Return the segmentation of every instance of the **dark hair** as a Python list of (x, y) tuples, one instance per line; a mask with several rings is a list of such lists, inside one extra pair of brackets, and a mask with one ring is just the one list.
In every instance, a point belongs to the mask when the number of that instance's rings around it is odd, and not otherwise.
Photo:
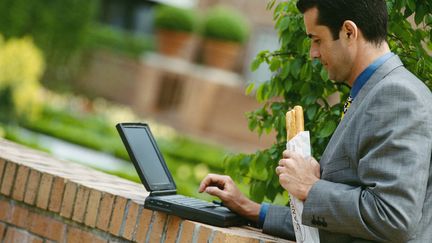
[(301, 13), (305, 13), (308, 10), (315, 7), (318, 9), (318, 24), (329, 27), (333, 37), (335, 40), (339, 38), (339, 33), (345, 20), (352, 20), (360, 30), (367, 41), (378, 45), (387, 39), (387, 28), (388, 16), (386, 4), (384, 0), (299, 0), (297, 3), (297, 7)]

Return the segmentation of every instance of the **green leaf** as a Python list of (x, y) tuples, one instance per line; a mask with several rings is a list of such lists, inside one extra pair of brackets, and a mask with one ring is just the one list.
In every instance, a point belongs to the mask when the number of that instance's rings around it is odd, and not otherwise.
[(425, 14), (426, 16), (427, 11), (425, 7), (420, 4), (418, 4), (417, 7), (415, 14), (415, 18), (414, 19), (416, 24), (418, 25), (423, 21)]
[(301, 66), (302, 64), (302, 60), (298, 59), (295, 59), (291, 64), (291, 74), (296, 78), (298, 78), (300, 71)]
[(280, 23), (278, 27), (279, 30), (282, 31), (286, 30), (289, 26), (290, 22), (290, 18), (289, 18), (286, 16), (284, 16)]
[(276, 0), (271, 0), (267, 3), (266, 8), (268, 10), (269, 10), (273, 8), (276, 2)]
[(304, 97), (308, 95), (310, 92), (310, 87), (309, 83), (305, 82), (305, 84), (304, 82), (300, 91), (300, 95)]
[(314, 105), (315, 106), (312, 106), (306, 110), (307, 117), (309, 120), (313, 120), (314, 117), (317, 111), (318, 107)]
[(416, 9), (416, 4), (414, 0), (407, 0), (407, 3), (408, 7), (411, 11), (415, 11)]
[(262, 103), (264, 100), (264, 92), (265, 92), (264, 90), (266, 85), (265, 84), (261, 84), (258, 88), (256, 94), (256, 98), (258, 102)]
[(324, 69), (326, 68), (322, 68), (320, 72), (320, 76), (322, 80), (327, 81), (329, 79), (328, 74), (328, 72)]
[(280, 74), (280, 78), (283, 80), (287, 78), (290, 72), (290, 67), (289, 63), (285, 63), (282, 67)]
[(270, 68), (269, 66), (270, 71), (274, 72), (278, 70), (281, 64), (281, 62), (279, 58), (273, 58), (271, 61)]
[(259, 67), (263, 61), (263, 58), (256, 57), (252, 62), (251, 65), (251, 71), (256, 71)]
[(284, 7), (284, 3), (283, 2), (279, 2), (276, 7), (274, 11), (273, 18), (273, 20), (275, 20), (279, 18), (280, 17)]
[(270, 158), (267, 153), (259, 153), (252, 162), (251, 167), (252, 177), (255, 179), (264, 181), (267, 180), (268, 176), (267, 167), (267, 162), (268, 162)]
[(288, 79), (284, 81), (284, 90), (285, 92), (289, 92), (291, 90), (293, 82), (290, 80)]
[(264, 199), (265, 194), (266, 190), (265, 182), (261, 181), (252, 181), (250, 189), (251, 199), (257, 202), (262, 202)]
[(331, 135), (334, 131), (336, 127), (337, 126), (335, 121), (331, 120), (327, 121), (326, 122), (323, 129), (320, 131), (318, 136), (321, 138), (325, 138)]
[(247, 86), (246, 90), (245, 94), (246, 92), (246, 95), (250, 95), (254, 89), (255, 85), (255, 83), (251, 82), (253, 83), (251, 83)]
[(248, 123), (248, 127), (250, 131), (254, 131), (258, 124), (257, 120), (253, 118), (249, 120)]
[(308, 63), (306, 63), (301, 67), (300, 74), (300, 79), (304, 80), (308, 80), (308, 77), (310, 73), (310, 68), (308, 67), (312, 66)]
[(310, 94), (306, 96), (305, 101), (304, 101), (306, 105), (310, 105), (315, 103), (316, 99), (316, 97), (312, 94)]
[(267, 183), (267, 186), (266, 195), (265, 195), (269, 200), (274, 201), (274, 200), (277, 195), (279, 191), (278, 189), (277, 191), (277, 188), (272, 187), (272, 184)]
[(265, 132), (268, 134), (270, 133), (272, 129), (272, 125), (273, 123), (271, 119), (267, 119), (264, 123), (263, 128), (265, 128)]

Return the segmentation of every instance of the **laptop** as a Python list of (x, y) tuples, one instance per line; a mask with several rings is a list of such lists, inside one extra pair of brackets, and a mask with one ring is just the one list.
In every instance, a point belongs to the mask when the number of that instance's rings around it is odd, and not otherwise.
[(152, 134), (148, 125), (144, 123), (118, 123), (116, 127), (139, 176), (146, 189), (150, 194), (145, 200), (144, 207), (148, 209), (155, 210), (178, 216), (182, 218), (222, 227), (241, 225), (246, 223), (245, 219), (232, 212), (227, 208), (215, 203), (211, 203), (206, 201), (177, 194), (176, 185), (160, 151)]

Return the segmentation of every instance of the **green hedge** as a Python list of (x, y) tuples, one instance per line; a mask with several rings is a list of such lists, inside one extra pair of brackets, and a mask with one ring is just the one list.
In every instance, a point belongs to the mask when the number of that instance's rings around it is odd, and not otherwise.
[(0, 32), (7, 38), (15, 37), (32, 36), (37, 46), (41, 48), (44, 53), (47, 64), (44, 81), (49, 87), (61, 89), (71, 79), (76, 75), (79, 63), (76, 59), (79, 50), (83, 47), (87, 35), (87, 31), (90, 25), (95, 19), (100, 0), (64, 0), (60, 1), (44, 0), (0, 0)]
[(141, 35), (135, 35), (129, 32), (118, 29), (108, 26), (97, 24), (93, 24), (91, 28), (89, 28), (88, 33), (88, 37), (85, 45), (86, 49), (106, 49), (115, 52), (128, 55), (132, 57), (138, 57), (145, 52), (155, 50), (155, 45), (154, 38), (149, 36)]
[[(122, 159), (129, 160), (129, 156), (127, 154), (115, 128), (115, 124), (110, 124), (104, 117), (93, 115), (78, 114), (66, 111), (49, 108), (46, 107), (39, 118), (30, 122), (21, 121), (21, 125), (29, 129), (68, 141), (77, 144), (97, 150), (109, 153)], [(178, 135), (173, 138), (166, 138), (156, 137), (157, 142), (165, 157), (168, 156), (174, 160), (179, 160), (194, 164), (200, 163), (204, 163), (214, 171), (223, 171), (223, 160), (228, 151), (218, 146), (204, 143), (197, 141), (185, 136)]]
[(45, 52), (48, 57), (54, 58), (59, 54), (67, 56), (77, 50), (84, 43), (86, 30), (94, 18), (98, 4), (98, 0), (64, 0), (60, 1), (44, 0), (32, 1), (34, 0), (2, 0), (0, 3), (0, 31), (7, 38), (15, 36), (19, 37), (29, 35), (33, 36), (36, 42)]
[[(84, 114), (45, 107), (40, 117), (30, 122), (22, 121), (20, 125), (34, 131), (48, 135), (93, 149), (111, 154), (122, 159), (129, 161), (129, 157), (115, 128), (115, 124), (111, 124), (105, 117), (94, 115)], [(165, 137), (158, 137), (156, 134), (156, 139), (167, 164), (178, 186), (179, 193), (208, 200), (213, 199), (209, 195), (203, 194), (198, 194), (197, 189), (200, 182), (208, 172), (217, 173), (223, 173), (223, 161), (228, 151), (218, 146), (201, 142), (197, 140), (181, 135)], [(45, 149), (35, 140), (29, 140), (20, 136), (19, 131), (10, 126), (5, 128), (6, 138), (19, 143), (27, 145), (37, 149)], [(114, 174), (127, 179), (139, 182), (139, 179), (134, 171), (129, 169), (116, 171), (106, 170), (107, 173)]]

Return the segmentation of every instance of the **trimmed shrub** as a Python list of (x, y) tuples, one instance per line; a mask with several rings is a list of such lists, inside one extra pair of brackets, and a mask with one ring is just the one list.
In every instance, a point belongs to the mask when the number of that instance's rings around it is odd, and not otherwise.
[(247, 40), (250, 31), (248, 21), (243, 15), (236, 11), (226, 7), (218, 6), (209, 10), (206, 15), (203, 26), (203, 36), (205, 37), (241, 43), (243, 43)]
[(155, 8), (155, 27), (159, 29), (163, 29), (179, 31), (186, 32), (192, 32), (196, 29), (197, 25), (197, 16), (195, 12), (191, 9), (180, 8), (166, 5), (160, 5)]

